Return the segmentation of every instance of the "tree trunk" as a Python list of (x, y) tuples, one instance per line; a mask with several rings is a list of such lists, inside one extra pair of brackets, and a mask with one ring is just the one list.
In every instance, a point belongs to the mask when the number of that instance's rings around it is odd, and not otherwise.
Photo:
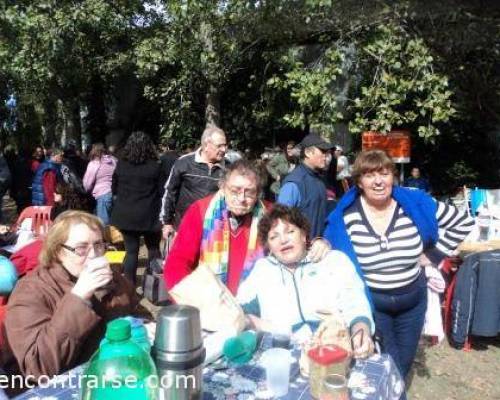
[(58, 115), (57, 110), (57, 105), (55, 101), (51, 100), (46, 100), (43, 105), (43, 116), (42, 129), (43, 145), (51, 147), (61, 143), (56, 143), (56, 135)]
[(210, 125), (219, 126), (220, 122), (220, 100), (219, 89), (217, 84), (218, 80), (215, 72), (213, 72), (216, 68), (212, 65), (210, 65), (213, 52), (213, 40), (212, 36), (213, 32), (212, 25), (206, 21), (201, 24), (200, 28), (201, 38), (203, 42), (204, 50), (201, 62), (206, 72), (206, 77), (208, 84), (205, 106), (205, 116), (206, 126)]
[(64, 125), (66, 143), (70, 140), (75, 140), (77, 145), (77, 149), (81, 149), (81, 130), (80, 109), (80, 105), (78, 101), (73, 99), (67, 99), (63, 101)]
[(86, 119), (88, 131), (90, 134), (92, 143), (100, 142), (104, 143), (107, 133), (108, 135), (107, 122), (107, 117), (105, 109), (104, 96), (104, 91), (101, 79), (97, 76), (94, 76), (91, 82), (90, 94), (87, 96), (86, 103), (88, 111), (88, 115)]
[(217, 126), (218, 127), (220, 123), (220, 99), (218, 89), (216, 86), (211, 84), (207, 93), (206, 98), (205, 118), (207, 127), (209, 125)]

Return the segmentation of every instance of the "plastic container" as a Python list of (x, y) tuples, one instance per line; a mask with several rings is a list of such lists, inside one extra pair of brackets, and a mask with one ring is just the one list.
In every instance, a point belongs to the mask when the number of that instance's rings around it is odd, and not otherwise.
[(289, 388), (290, 374), (290, 367), (294, 360), (291, 356), (290, 351), (282, 348), (273, 348), (263, 352), (261, 361), (266, 371), (266, 384), (267, 388), (272, 394), (275, 397), (285, 396), (288, 392)]
[(334, 345), (320, 345), (313, 348), (308, 351), (309, 365), (309, 374), (310, 390), (311, 394), (314, 398), (319, 399), (322, 389), (323, 383), (326, 377), (333, 374), (344, 376), (346, 376), (348, 371), (348, 367), (350, 363), (350, 357), (348, 351), (341, 347)]
[(226, 340), (223, 346), (223, 354), (226, 358), (228, 360), (236, 364), (243, 364), (248, 362), (252, 358), (257, 346), (257, 336), (256, 332), (252, 331), (245, 331), (237, 336), (230, 338)]
[(131, 323), (124, 319), (117, 319), (108, 323), (106, 331), (106, 341), (102, 343), (99, 349), (92, 357), (82, 379), (82, 400), (157, 400), (157, 390), (158, 379), (154, 363), (150, 355), (131, 339)]
[(322, 384), (322, 389), (319, 400), (349, 400), (348, 383), (345, 376), (336, 374), (326, 376)]

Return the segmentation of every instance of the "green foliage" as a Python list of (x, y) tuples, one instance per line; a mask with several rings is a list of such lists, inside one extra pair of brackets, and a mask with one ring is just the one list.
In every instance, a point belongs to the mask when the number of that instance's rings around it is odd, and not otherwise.
[(451, 100), (453, 92), (449, 89), (447, 77), (434, 71), (434, 58), (422, 40), (409, 35), (398, 25), (379, 26), (373, 40), (368, 41), (361, 49), (359, 62), (362, 66), (364, 82), (359, 93), (355, 95), (352, 108), (355, 115), (349, 127), (353, 133), (368, 130), (387, 132), (394, 128), (417, 124), (418, 134), (425, 140), (432, 141), (435, 136), (439, 135), (439, 124), (448, 121), (456, 112)]
[(18, 1), (1, 3), (0, 28), (0, 70), (8, 76), (18, 97), (25, 104), (41, 110), (44, 116), (43, 107), (51, 103), (53, 108), (57, 102), (61, 102), (66, 110), (82, 102), (96, 80), (102, 82), (115, 79), (119, 74), (133, 66), (130, 50), (132, 46), (135, 16), (142, 8), (142, 1), (131, 1), (118, 5), (104, 0), (66, 1), (45, 0), (41, 2)]
[[(131, 95), (134, 110), (147, 110), (139, 117), (126, 115), (130, 126), (119, 126), (127, 130), (135, 129), (140, 118), (152, 121), (151, 113), (161, 112), (161, 120), (153, 126), (163, 135), (176, 137), (179, 143), (194, 145), (207, 121), (219, 121), (235, 144), (260, 148), (301, 132), (312, 126), (330, 132), (335, 123), (349, 124), (352, 133), (370, 130), (388, 131), (394, 128), (409, 128), (414, 135), (415, 158), (436, 170), (441, 179), (456, 182), (484, 177), (484, 165), (474, 164), (474, 156), (469, 155), (463, 165), (458, 163), (463, 144), (488, 143), (484, 137), (499, 126), (500, 82), (498, 64), (500, 51), (498, 15), (487, 2), (479, 5), (443, 1), (426, 5), (416, 0), (393, 2), (362, 2), (355, 0), (265, 0), (142, 0), (112, 1), (103, 0), (55, 1), (0, 0), (0, 92), (3, 98), (13, 89), (19, 102), (20, 127), (27, 130), (42, 130), (57, 137), (61, 134), (61, 110), (82, 108), (94, 113), (87, 121), (100, 121), (101, 126), (120, 119), (117, 97)], [(499, 158), (492, 145), (487, 164)], [(444, 159), (437, 156), (442, 148), (450, 155)], [(0, 119), (7, 111), (0, 106)], [(482, 149), (470, 154), (486, 154)], [(439, 158), (439, 165), (431, 163)]]
[(297, 56), (297, 51), (292, 51), (282, 59), (283, 65), (288, 65), (289, 71), (285, 73), (283, 77), (275, 76), (269, 79), (267, 83), (271, 88), (289, 91), (293, 107), (283, 118), (284, 122), (291, 127), (299, 127), (304, 128), (307, 124), (316, 125), (331, 125), (343, 117), (337, 106), (336, 94), (333, 90), (332, 86), (342, 71), (342, 54), (335, 48), (329, 48), (314, 63), (306, 66)]

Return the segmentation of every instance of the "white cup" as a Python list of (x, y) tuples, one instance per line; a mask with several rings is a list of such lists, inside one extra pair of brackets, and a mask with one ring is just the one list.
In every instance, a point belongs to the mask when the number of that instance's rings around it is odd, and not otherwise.
[[(111, 268), (109, 262), (105, 256), (100, 256), (95, 258), (87, 260), (87, 267), (102, 267)], [(111, 292), (114, 286), (113, 280), (104, 286), (96, 290), (94, 294), (98, 300), (102, 300), (107, 294)]]
[(274, 397), (284, 396), (288, 393), (290, 376), (290, 367), (294, 360), (290, 355), (290, 351), (282, 348), (273, 348), (266, 351), (262, 354), (261, 362), (266, 371), (266, 384), (268, 389)]
[(106, 257), (104, 256), (100, 256), (88, 260), (87, 263), (87, 267), (99, 267), (103, 266), (110, 268), (110, 265)]

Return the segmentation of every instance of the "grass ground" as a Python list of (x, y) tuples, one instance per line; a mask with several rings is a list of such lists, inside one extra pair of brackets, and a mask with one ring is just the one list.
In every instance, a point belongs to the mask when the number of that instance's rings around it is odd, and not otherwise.
[[(472, 350), (467, 352), (450, 347), (446, 341), (438, 345), (432, 346), (425, 345), (423, 340), (418, 353), (408, 384), (408, 399), (413, 400), (500, 400), (500, 385), (498, 385), (498, 369), (500, 365), (500, 336), (495, 338), (474, 338)], [(146, 299), (142, 299), (140, 306), (140, 314), (145, 317), (154, 318), (160, 308), (149, 303)], [(15, 210), (12, 202), (5, 198), (4, 203), (5, 221), (13, 222), (15, 218)], [(140, 255), (140, 267), (138, 272), (140, 276), (144, 269), (146, 254), (143, 246)]]

